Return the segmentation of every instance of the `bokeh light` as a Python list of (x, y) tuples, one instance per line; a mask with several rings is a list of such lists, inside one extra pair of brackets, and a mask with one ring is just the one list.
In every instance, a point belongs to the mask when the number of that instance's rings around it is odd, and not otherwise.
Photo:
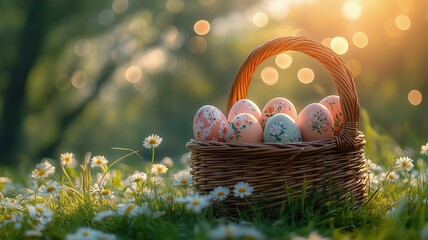
[(115, 16), (114, 12), (110, 9), (105, 9), (98, 14), (97, 19), (98, 23), (103, 26), (106, 26), (114, 22)]
[(341, 55), (345, 54), (348, 50), (349, 45), (347, 40), (345, 38), (338, 36), (339, 37), (335, 37), (331, 40), (330, 45), (332, 49), (336, 54)]
[(368, 38), (366, 34), (362, 32), (357, 32), (353, 34), (352, 40), (355, 46), (361, 48), (363, 48), (367, 46), (368, 44)]
[(80, 70), (78, 70), (74, 72), (71, 77), (71, 83), (73, 86), (74, 87), (79, 89), (84, 87), (86, 85), (87, 81), (87, 76), (85, 72)]
[(74, 46), (74, 50), (77, 55), (82, 57), (87, 55), (90, 52), (91, 48), (92, 45), (90, 40), (83, 38), (85, 39), (82, 39), (78, 40)]
[(315, 76), (313, 70), (309, 68), (303, 68), (299, 70), (297, 75), (300, 82), (305, 83), (303, 84), (308, 84), (312, 82), (313, 81)]
[(114, 13), (119, 14), (126, 12), (128, 10), (129, 4), (128, 0), (114, 0), (112, 4), (112, 11), (113, 9)]
[(210, 30), (210, 23), (208, 21), (204, 20), (198, 20), (194, 25), (194, 29), (195, 33), (201, 36), (208, 34)]
[(411, 25), (411, 21), (409, 17), (406, 15), (400, 15), (395, 18), (395, 23), (398, 29), (399, 28), (401, 30), (407, 30), (409, 29)]
[(177, 13), (181, 12), (184, 8), (184, 2), (181, 0), (168, 0), (165, 5), (165, 6), (167, 10), (168, 11), (172, 13)]
[(215, 2), (215, 0), (199, 0), (199, 3), (202, 5), (206, 6), (210, 6), (214, 4)]
[(128, 68), (125, 73), (125, 78), (131, 83), (135, 83), (139, 81), (141, 79), (142, 75), (142, 71), (139, 67), (135, 66), (132, 66)]
[(257, 12), (253, 17), (252, 22), (253, 20), (254, 25), (256, 25), (258, 27), (263, 27), (267, 25), (268, 21), (268, 15), (267, 17), (266, 13), (262, 12)]
[(263, 82), (268, 85), (273, 85), (277, 83), (279, 76), (278, 72), (275, 68), (271, 67), (265, 67), (261, 72), (261, 77)]
[(347, 18), (350, 20), (354, 20), (358, 19), (361, 15), (362, 9), (361, 3), (360, 1), (352, 0), (348, 0), (343, 4), (342, 9), (342, 11), (346, 18)]
[(205, 52), (207, 47), (207, 43), (205, 39), (205, 38), (199, 36), (195, 36), (197, 37), (194, 37), (189, 40), (187, 45), (190, 51), (194, 53), (199, 54)]
[(408, 100), (411, 104), (415, 106), (419, 105), (422, 101), (422, 95), (420, 91), (413, 89), (415, 90), (411, 90), (408, 94)]
[(286, 69), (290, 67), (292, 63), (292, 58), (290, 54), (284, 53), (280, 53), (282, 54), (278, 54), (275, 58), (275, 62), (278, 67), (282, 69)]

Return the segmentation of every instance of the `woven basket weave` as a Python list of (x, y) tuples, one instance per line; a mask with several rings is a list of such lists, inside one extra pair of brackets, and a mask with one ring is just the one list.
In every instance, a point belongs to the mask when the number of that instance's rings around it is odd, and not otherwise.
[[(365, 162), (363, 148), (365, 141), (364, 135), (358, 130), (359, 124), (359, 102), (352, 74), (341, 58), (328, 48), (307, 38), (301, 37), (282, 37), (269, 41), (253, 50), (241, 67), (231, 88), (227, 106), (227, 112), (234, 103), (240, 99), (246, 98), (248, 87), (257, 66), (267, 58), (286, 51), (291, 50), (307, 54), (323, 64), (330, 74), (339, 94), (345, 123), (341, 131), (334, 139), (295, 143), (235, 143), (191, 140), (185, 145), (191, 151), (191, 172), (194, 185), (199, 192), (207, 194), (218, 186), (228, 187), (232, 192), (221, 205), (226, 213), (234, 214), (240, 209), (247, 209), (255, 206), (259, 209), (277, 210), (291, 199), (301, 198), (302, 187), (307, 191), (307, 195), (314, 191), (327, 191), (331, 199), (342, 201), (346, 199), (352, 199), (354, 204), (358, 205), (364, 201), (366, 194)], [(233, 196), (234, 185), (240, 181), (248, 182), (254, 189), (252, 196), (244, 199)]]

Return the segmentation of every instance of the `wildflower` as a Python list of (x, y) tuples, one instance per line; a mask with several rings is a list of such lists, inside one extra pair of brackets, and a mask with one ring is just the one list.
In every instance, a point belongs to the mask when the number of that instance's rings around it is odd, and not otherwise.
[(25, 231), (25, 236), (28, 238), (38, 238), (43, 236), (43, 235), (40, 230), (29, 230)]
[(127, 203), (125, 204), (119, 204), (117, 208), (117, 213), (122, 216), (130, 216), (130, 217), (142, 214), (145, 210), (145, 208), (132, 203)]
[(395, 211), (396, 210), (395, 207), (390, 208), (392, 209), (387, 210), (386, 215), (386, 217), (390, 217)]
[(230, 190), (228, 188), (221, 186), (217, 186), (219, 187), (214, 188), (214, 190), (210, 192), (210, 196), (211, 195), (213, 200), (215, 200), (222, 201), (226, 199), (229, 194)]
[(1, 208), (3, 208), (7, 210), (15, 211), (22, 211), (23, 209), (22, 205), (17, 202), (19, 201), (15, 198), (11, 198), (5, 197), (7, 198), (0, 199), (0, 204)]
[(144, 147), (149, 149), (158, 147), (161, 144), (162, 140), (158, 135), (152, 134), (144, 139), (143, 145)]
[(51, 195), (52, 196), (58, 196), (60, 191), (61, 191), (62, 187), (63, 186), (59, 185), (56, 181), (50, 181), (46, 183), (46, 185), (41, 187), (40, 190), (40, 195), (45, 196)]
[(209, 206), (210, 202), (209, 203), (210, 197), (208, 196), (199, 195), (199, 193), (197, 193), (192, 196), (188, 196), (186, 199), (187, 205), (187, 209), (191, 209), (192, 211), (196, 213), (200, 213), (202, 210), (203, 209)]
[(388, 182), (394, 182), (398, 180), (399, 178), (398, 174), (395, 173), (395, 171), (392, 171), (388, 173), (381, 173), (380, 179), (384, 180)]
[(62, 166), (68, 167), (72, 167), (72, 168), (76, 166), (76, 162), (75, 155), (73, 153), (65, 152), (67, 153), (62, 153), (60, 156), (60, 161)]
[(245, 198), (243, 197), (252, 195), (254, 188), (252, 187), (247, 183), (240, 181), (234, 187), (234, 196), (236, 197)]
[(91, 160), (91, 166), (92, 168), (97, 167), (104, 168), (105, 166), (108, 162), (108, 161), (104, 156), (98, 155), (99, 156), (94, 156)]
[(317, 231), (312, 231), (307, 238), (299, 236), (294, 236), (290, 239), (295, 240), (330, 240), (330, 238), (321, 236)]
[(83, 240), (88, 239), (95, 240), (99, 239), (108, 240), (115, 240), (116, 238), (117, 237), (113, 234), (104, 233), (104, 232), (86, 227), (81, 227), (73, 234), (67, 234), (65, 239), (68, 240)]
[(172, 158), (168, 157), (164, 157), (161, 161), (161, 163), (165, 165), (170, 168), (172, 168), (174, 166), (174, 162), (173, 162)]
[(421, 150), (420, 154), (424, 155), (428, 155), (428, 141), (426, 144), (421, 146)]
[(168, 169), (165, 165), (161, 164), (153, 164), (152, 168), (151, 169), (151, 173), (156, 175), (165, 173), (169, 170)]
[(166, 202), (170, 203), (173, 202), (175, 198), (174, 194), (170, 193), (165, 193), (167, 194), (164, 194), (161, 196), (163, 200), (164, 199)]
[(252, 226), (247, 226), (239, 224), (233, 224), (232, 223), (225, 225), (223, 224), (218, 226), (212, 230), (208, 233), (208, 238), (211, 239), (256, 239), (260, 240), (265, 239), (265, 236), (258, 230)]
[(116, 215), (116, 212), (115, 212), (111, 210), (106, 210), (108, 211), (103, 211), (98, 213), (93, 219), (95, 221), (101, 222), (102, 221), (106, 218)]
[(193, 184), (193, 180), (192, 180), (191, 176), (187, 175), (179, 175), (177, 176), (176, 174), (176, 178), (174, 180), (174, 184), (180, 186), (185, 186), (183, 187), (189, 186)]
[(401, 157), (397, 159), (396, 158), (395, 164), (396, 162), (396, 168), (401, 169), (405, 171), (410, 171), (414, 167), (412, 158), (406, 157)]
[(47, 208), (39, 204), (34, 205), (31, 205), (27, 207), (30, 217), (38, 221), (42, 224), (46, 224), (50, 222), (52, 219), (52, 212)]
[(130, 184), (133, 183), (137, 183), (142, 182), (147, 180), (147, 174), (143, 172), (135, 172), (135, 173), (128, 177), (126, 181), (128, 186), (132, 185)]
[[(9, 213), (11, 214), (6, 214), (3, 216), (3, 226), (7, 225), (9, 224), (13, 224), (15, 229), (19, 230), (22, 226), (21, 221), (22, 223), (22, 215), (17, 213)], [(1, 228), (2, 226), (2, 225), (0, 225)]]
[(43, 163), (41, 163), (37, 164), (35, 169), (32, 171), (32, 175), (31, 175), (33, 179), (42, 179), (51, 175), (54, 174), (55, 170), (55, 167), (50, 164), (46, 159)]

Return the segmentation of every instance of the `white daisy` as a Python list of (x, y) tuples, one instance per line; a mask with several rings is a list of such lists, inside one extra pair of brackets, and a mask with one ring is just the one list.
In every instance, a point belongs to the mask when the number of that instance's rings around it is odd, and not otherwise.
[(213, 200), (215, 200), (222, 201), (226, 199), (230, 192), (231, 191), (227, 188), (222, 186), (217, 186), (219, 187), (213, 188), (215, 189), (211, 191), (210, 194), (211, 195)]
[(77, 162), (74, 154), (73, 153), (65, 152), (67, 153), (62, 153), (60, 156), (60, 161), (62, 166), (70, 167), (72, 168), (76, 166)]
[(192, 196), (188, 196), (186, 199), (187, 204), (186, 207), (196, 213), (200, 213), (202, 210), (210, 205), (210, 198), (209, 196), (199, 195), (199, 193), (196, 193)]
[(388, 173), (383, 172), (382, 174), (381, 172), (380, 179), (383, 180), (384, 180), (388, 182), (394, 182), (398, 180), (399, 179), (399, 175), (394, 171), (392, 171)]
[(254, 190), (254, 188), (252, 187), (247, 183), (240, 181), (234, 187), (234, 196), (237, 197), (243, 198), (246, 196), (250, 196)]
[(133, 183), (137, 183), (146, 181), (147, 179), (147, 174), (143, 172), (135, 172), (135, 173), (129, 176), (126, 181), (127, 185), (129, 186)]
[(193, 184), (193, 181), (190, 175), (176, 175), (175, 179), (174, 180), (174, 184), (178, 186), (182, 186), (185, 187), (189, 186)]
[(97, 167), (104, 168), (105, 166), (108, 162), (108, 160), (103, 156), (100, 155), (92, 157), (91, 162), (91, 166), (92, 168)]
[(166, 173), (168, 170), (168, 169), (165, 165), (161, 164), (153, 164), (153, 165), (151, 169), (151, 173), (157, 175)]
[(47, 185), (42, 186), (40, 189), (40, 195), (45, 196), (49, 196), (47, 195), (54, 196), (58, 196), (62, 188), (61, 184), (60, 186), (56, 181), (50, 181), (45, 184)]
[(414, 166), (413, 164), (413, 160), (411, 158), (407, 157), (401, 157), (397, 159), (396, 158), (395, 165), (396, 163), (396, 168), (399, 169), (406, 171), (408, 171), (412, 170)]
[(130, 217), (142, 214), (145, 210), (145, 209), (144, 205), (143, 207), (137, 205), (133, 203), (127, 203), (123, 204), (119, 204), (117, 207), (117, 213), (122, 216), (128, 216)]
[(424, 155), (428, 155), (428, 141), (426, 144), (421, 146), (421, 149), (420, 154)]
[(158, 147), (161, 143), (162, 142), (162, 138), (157, 135), (153, 134), (144, 139), (143, 144), (144, 147), (150, 149)]
[(208, 238), (211, 239), (215, 240), (226, 239), (236, 239), (238, 235), (238, 225), (236, 224), (229, 224), (225, 225), (223, 224), (221, 225), (220, 225), (208, 232)]
[(42, 179), (47, 177), (55, 173), (55, 167), (50, 164), (46, 159), (43, 163), (41, 163), (37, 164), (35, 169), (33, 170), (32, 171), (32, 175), (31, 175), (33, 179)]
[(104, 233), (104, 232), (86, 227), (81, 227), (73, 234), (67, 234), (65, 239), (68, 240), (101, 240), (99, 239), (108, 240), (115, 240), (116, 236), (113, 234)]
[(27, 206), (28, 214), (29, 212), (30, 217), (38, 221), (42, 224), (46, 224), (50, 222), (52, 219), (52, 212), (46, 207), (39, 204), (35, 204), (37, 205), (31, 205)]
[(92, 219), (95, 221), (101, 222), (102, 221), (106, 218), (113, 216), (117, 215), (115, 214), (117, 213), (111, 210), (107, 210), (105, 211), (100, 212)]
[(28, 238), (39, 238), (43, 236), (42, 232), (39, 230), (26, 230), (25, 232), (25, 236)]
[(15, 229), (19, 230), (22, 226), (22, 220), (23, 218), (21, 214), (17, 213), (11, 213), (9, 214), (5, 214), (3, 217), (3, 224), (0, 224), (0, 228), (3, 226), (1, 225), (5, 226), (9, 224), (13, 224)]
[(330, 238), (321, 236), (317, 231), (312, 231), (307, 238), (299, 236), (294, 236), (290, 239), (295, 240), (330, 240)]

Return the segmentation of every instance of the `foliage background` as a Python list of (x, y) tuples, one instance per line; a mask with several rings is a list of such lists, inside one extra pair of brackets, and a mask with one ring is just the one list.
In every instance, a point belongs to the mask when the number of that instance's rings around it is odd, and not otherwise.
[[(229, 1), (207, 0), (192, 1), (178, 0), (143, 1), (129, 0), (100, 1), (66, 0), (13, 1), (0, 1), (0, 161), (4, 164), (15, 164), (20, 161), (38, 161), (44, 157), (57, 158), (60, 152), (72, 151), (82, 158), (87, 151), (113, 156), (117, 154), (110, 148), (117, 146), (140, 148), (144, 137), (152, 133), (162, 136), (164, 141), (158, 153), (174, 157), (186, 152), (185, 143), (192, 138), (192, 119), (197, 109), (206, 104), (215, 105), (224, 111), (230, 86), (241, 64), (253, 49), (264, 42), (279, 36), (303, 35), (324, 43), (339, 35), (347, 40), (349, 47), (342, 57), (349, 65), (354, 74), (362, 105), (375, 126), (393, 137), (402, 146), (416, 149), (426, 141), (428, 131), (427, 116), (427, 102), (424, 98), (428, 91), (427, 44), (428, 2), (413, 0), (289, 0)], [(318, 63), (297, 53), (292, 53), (293, 64), (285, 70), (276, 66), (273, 58), (263, 64), (255, 74), (248, 96), (261, 107), (271, 98), (281, 96), (289, 98), (300, 111), (305, 105), (336, 92), (327, 73)], [(273, 85), (264, 84), (259, 74), (265, 66), (274, 66), (279, 74), (279, 82)], [(315, 80), (307, 85), (298, 81), (297, 72), (305, 66), (315, 71)], [(363, 32), (368, 38), (368, 46), (358, 47), (351, 40), (356, 32)], [(198, 34), (193, 25), (201, 19), (211, 23), (208, 34)], [(408, 98), (410, 90), (417, 90), (423, 98), (411, 105)], [(404, 29), (399, 20), (402, 15), (407, 16), (411, 26)]]

